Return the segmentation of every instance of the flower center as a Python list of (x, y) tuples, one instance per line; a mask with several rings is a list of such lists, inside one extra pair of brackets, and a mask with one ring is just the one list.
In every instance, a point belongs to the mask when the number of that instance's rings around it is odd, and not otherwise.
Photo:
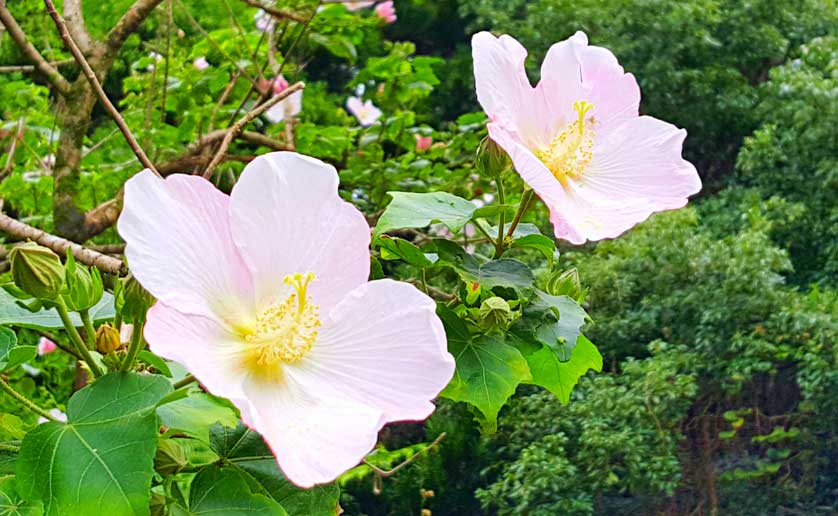
[(310, 272), (304, 275), (299, 273), (285, 276), (284, 282), (295, 290), (282, 302), (270, 305), (258, 314), (252, 327), (243, 333), (246, 346), (243, 358), (243, 365), (254, 375), (265, 378), (278, 378), (281, 374), (281, 366), (299, 361), (310, 351), (316, 340), (321, 323), (318, 306), (312, 303), (311, 297), (307, 296), (307, 288), (316, 277)]
[(594, 108), (593, 104), (583, 100), (574, 102), (573, 107), (578, 113), (578, 119), (564, 128), (550, 143), (547, 147), (535, 151), (536, 156), (543, 162), (563, 187), (567, 187), (568, 179), (580, 179), (593, 158), (594, 133), (593, 129), (594, 121), (593, 117), (584, 118), (586, 114)]

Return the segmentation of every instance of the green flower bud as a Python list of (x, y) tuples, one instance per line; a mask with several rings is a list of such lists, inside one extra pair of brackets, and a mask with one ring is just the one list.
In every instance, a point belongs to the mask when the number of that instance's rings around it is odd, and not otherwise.
[(188, 461), (185, 453), (181, 445), (172, 439), (160, 438), (158, 442), (158, 448), (154, 460), (155, 470), (161, 474), (166, 475), (178, 473), (188, 465)]
[(51, 249), (32, 243), (27, 243), (13, 248), (10, 254), (11, 270), (15, 285), (30, 296), (40, 299), (54, 299), (60, 294), (64, 281), (64, 268), (58, 256)]
[(506, 171), (510, 164), (510, 159), (506, 152), (487, 136), (481, 142), (476, 153), (475, 167), (480, 175), (496, 178)]
[(568, 270), (553, 274), (547, 281), (545, 290), (550, 294), (557, 296), (566, 295), (570, 297), (580, 304), (583, 302), (587, 294), (587, 289), (582, 286), (578, 271), (575, 267)]
[(130, 323), (139, 323), (145, 320), (146, 313), (155, 301), (154, 297), (146, 290), (142, 286), (133, 276), (128, 276), (124, 281), (121, 292), (123, 301), (121, 312), (124, 320)]
[(505, 330), (508, 325), (511, 321), (513, 316), (512, 310), (506, 300), (496, 296), (493, 296), (483, 301), (479, 310), (480, 324), (485, 328), (491, 330), (496, 329)]
[(62, 296), (69, 310), (74, 311), (78, 311), (90, 309), (100, 301), (103, 295), (104, 290), (101, 276), (97, 268), (90, 268), (76, 263), (72, 253), (68, 253), (65, 267), (66, 289)]
[(121, 345), (120, 332), (109, 324), (104, 324), (97, 329), (95, 334), (96, 350), (103, 355), (105, 355), (118, 349)]

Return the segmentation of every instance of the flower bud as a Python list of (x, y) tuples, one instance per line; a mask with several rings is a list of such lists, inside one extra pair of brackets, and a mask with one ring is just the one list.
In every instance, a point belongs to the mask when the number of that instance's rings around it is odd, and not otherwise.
[(576, 267), (559, 273), (555, 273), (547, 280), (546, 291), (550, 294), (557, 296), (566, 295), (572, 298), (581, 304), (584, 300), (587, 294), (587, 289), (582, 287), (581, 281)]
[(122, 294), (123, 304), (121, 308), (122, 318), (129, 323), (139, 323), (145, 320), (147, 310), (154, 304), (155, 300), (153, 296), (146, 290), (142, 286), (133, 276), (129, 276), (124, 281), (122, 288)]
[(27, 243), (13, 248), (10, 254), (11, 270), (15, 285), (30, 296), (40, 299), (53, 299), (60, 294), (64, 281), (64, 268), (58, 256), (51, 249), (32, 243)]
[(188, 465), (188, 460), (182, 446), (174, 440), (170, 439), (160, 438), (154, 461), (154, 466), (156, 471), (164, 475), (175, 474), (179, 472)]
[(120, 332), (110, 325), (108, 324), (104, 324), (98, 328), (95, 335), (96, 350), (103, 355), (105, 355), (118, 349), (121, 345)]
[(68, 252), (65, 268), (66, 289), (62, 296), (69, 310), (74, 311), (78, 311), (90, 309), (98, 303), (101, 299), (104, 291), (101, 276), (97, 268), (91, 269), (83, 265), (77, 264), (72, 254)]
[(478, 148), (475, 161), (475, 168), (481, 175), (496, 178), (500, 176), (509, 166), (510, 160), (506, 152), (487, 136), (481, 142)]
[(512, 317), (512, 311), (507, 301), (497, 296), (493, 296), (485, 300), (481, 305), (479, 310), (480, 324), (485, 328), (490, 330), (495, 329), (505, 330)]

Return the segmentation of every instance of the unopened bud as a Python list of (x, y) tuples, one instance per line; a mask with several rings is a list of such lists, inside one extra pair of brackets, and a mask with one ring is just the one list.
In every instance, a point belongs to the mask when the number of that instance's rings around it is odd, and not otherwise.
[(509, 157), (506, 152), (487, 136), (481, 142), (477, 150), (475, 162), (475, 166), (480, 175), (491, 177), (498, 177), (509, 167), (510, 161)]
[(65, 267), (66, 290), (63, 294), (63, 298), (68, 308), (72, 311), (78, 311), (90, 309), (98, 303), (101, 299), (104, 291), (101, 276), (97, 268), (91, 269), (83, 265), (77, 264), (72, 254), (68, 252)]
[(32, 243), (27, 243), (13, 248), (10, 254), (10, 258), (12, 275), (15, 285), (30, 296), (40, 299), (53, 299), (59, 295), (64, 283), (64, 268), (58, 256), (51, 249)]
[(512, 311), (507, 301), (497, 296), (493, 296), (483, 301), (479, 310), (480, 321), (482, 326), (488, 329), (505, 329), (512, 318)]
[(123, 299), (122, 314), (124, 321), (131, 323), (139, 323), (145, 320), (147, 310), (154, 304), (155, 300), (153, 296), (146, 290), (142, 286), (132, 275), (124, 280), (122, 295)]
[(577, 268), (573, 268), (562, 272), (553, 274), (547, 281), (546, 291), (555, 296), (567, 295), (576, 301), (581, 304), (584, 300), (587, 294), (587, 289), (583, 288), (581, 282)]
[(95, 339), (97, 351), (103, 355), (110, 353), (118, 349), (121, 345), (120, 332), (108, 324), (104, 324), (96, 330), (96, 339)]

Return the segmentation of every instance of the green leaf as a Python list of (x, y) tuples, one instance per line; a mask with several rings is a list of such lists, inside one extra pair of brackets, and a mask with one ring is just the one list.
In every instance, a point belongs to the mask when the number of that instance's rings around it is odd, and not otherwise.
[(86, 514), (102, 514), (110, 516), (149, 515), (150, 488), (159, 427), (154, 409), (159, 400), (172, 390), (170, 382), (162, 376), (127, 373), (111, 373), (73, 394), (67, 406), (68, 423), (50, 422), (38, 426), (24, 438), (17, 463), (17, 488), (26, 500), (44, 502), (47, 515)]
[(397, 237), (393, 237), (386, 235), (382, 235), (375, 240), (376, 244), (381, 250), (381, 258), (384, 260), (390, 260), (401, 259), (411, 265), (421, 268), (425, 268), (433, 266), (434, 262), (420, 248), (408, 241)]
[(567, 404), (570, 400), (570, 396), (579, 379), (591, 369), (601, 373), (603, 362), (602, 357), (595, 345), (584, 336), (580, 336), (575, 347), (572, 352), (570, 360), (566, 362), (559, 361), (556, 355), (548, 346), (544, 345), (536, 352), (524, 355), (529, 365), (532, 377), (531, 383), (544, 387), (558, 398), (562, 404)]
[(354, 44), (346, 37), (338, 34), (327, 35), (318, 33), (312, 33), (309, 37), (315, 43), (319, 44), (335, 56), (347, 59), (350, 63), (354, 63), (357, 58), (357, 51)]
[(518, 349), (508, 344), (500, 337), (485, 335), (474, 338), (470, 336), (464, 322), (449, 311), (443, 311), (440, 315), (444, 322), (448, 338), (449, 350), (454, 356), (456, 361), (456, 370), (453, 378), (441, 395), (453, 400), (466, 402), (476, 407), (483, 415), (481, 422), (484, 430), (490, 432), (495, 430), (497, 425), (497, 414), (522, 381), (530, 381), (531, 375), (527, 362)]
[(335, 516), (339, 498), (339, 487), (335, 483), (318, 486), (307, 490), (298, 488), (289, 482), (281, 472), (274, 457), (259, 434), (240, 424), (234, 430), (217, 424), (210, 427), (210, 442), (213, 449), (224, 461), (227, 466), (236, 469), (244, 475), (264, 488), (265, 492), (282, 505), (290, 516)]
[(163, 359), (147, 350), (143, 350), (138, 353), (137, 358), (144, 363), (153, 367), (157, 371), (169, 378), (172, 378), (172, 373), (167, 363)]
[[(56, 309), (43, 309), (33, 312), (22, 306), (18, 300), (3, 289), (0, 289), (0, 324), (36, 329), (47, 329), (64, 328)], [(111, 319), (115, 316), (113, 296), (109, 293), (105, 292), (101, 299), (89, 312), (92, 319), (96, 322)], [(76, 326), (83, 326), (77, 313), (71, 313), (71, 319)]]
[(201, 515), (226, 516), (242, 515), (271, 516), (283, 516), (287, 514), (281, 505), (267, 496), (253, 492), (245, 478), (233, 469), (210, 466), (201, 469), (193, 480), (189, 492), (189, 505), (188, 509), (178, 505), (170, 507), (172, 516), (197, 516)]
[(419, 228), (427, 226), (436, 221), (443, 223), (452, 231), (457, 232), (469, 221), (476, 208), (474, 204), (469, 201), (446, 192), (418, 193), (396, 192), (388, 192), (393, 198), (379, 219), (375, 229), (375, 236), (394, 229), (413, 228)]
[(209, 443), (210, 442), (209, 427), (216, 423), (235, 428), (237, 424), (237, 416), (234, 410), (215, 397), (205, 393), (192, 391), (186, 397), (161, 405), (157, 409), (157, 413), (160, 418), (160, 423), (172, 430), (181, 432)]
[(18, 494), (15, 483), (15, 478), (11, 476), (0, 479), (0, 516), (40, 516), (44, 513), (42, 502), (24, 502)]
[(23, 363), (33, 359), (37, 356), (37, 348), (34, 346), (25, 346), (17, 344), (17, 338), (15, 332), (8, 328), (0, 326), (0, 371), (12, 369)]
[(469, 254), (457, 243), (442, 239), (435, 239), (432, 244), (439, 257), (437, 264), (446, 264), (451, 266), (464, 281), (479, 284), (486, 289), (491, 289), (495, 287), (507, 287), (522, 291), (531, 289), (534, 281), (534, 275), (527, 265), (517, 260), (504, 258), (499, 260), (483, 262), (474, 256)]
[(525, 317), (521, 319), (513, 330), (527, 340), (534, 340), (549, 346), (557, 356), (560, 361), (565, 362), (571, 359), (571, 354), (581, 334), (581, 328), (587, 320), (587, 314), (575, 300), (566, 295), (554, 296), (538, 290), (534, 301), (530, 307), (525, 310)]
[(18, 440), (22, 439), (26, 433), (25, 427), (23, 421), (18, 417), (12, 414), (0, 414), (0, 437)]
[(531, 248), (543, 254), (552, 267), (555, 248), (555, 240), (544, 235), (540, 234), (530, 234), (517, 239), (513, 241), (513, 246), (520, 248)]

